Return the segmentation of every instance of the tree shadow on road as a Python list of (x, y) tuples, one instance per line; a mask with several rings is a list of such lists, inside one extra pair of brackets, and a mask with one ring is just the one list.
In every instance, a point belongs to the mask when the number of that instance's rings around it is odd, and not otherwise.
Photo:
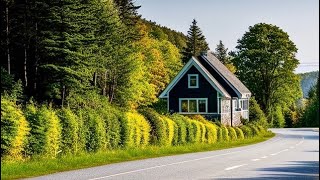
[(286, 180), (293, 179), (314, 180), (319, 179), (319, 161), (289, 161), (293, 164), (291, 164), (281, 167), (263, 168), (255, 169), (255, 171), (259, 171), (263, 173), (259, 176), (255, 177), (237, 178), (213, 178), (216, 179), (227, 179), (244, 180), (248, 179), (253, 180), (269, 180), (277, 179)]

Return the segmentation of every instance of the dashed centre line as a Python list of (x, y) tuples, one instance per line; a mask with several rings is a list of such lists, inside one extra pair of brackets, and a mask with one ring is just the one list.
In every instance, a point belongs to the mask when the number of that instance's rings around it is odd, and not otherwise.
[(269, 156), (262, 156), (264, 157), (260, 157), (264, 159), (268, 157)]
[(259, 161), (261, 159), (253, 159), (250, 161)]
[(242, 165), (238, 165), (230, 167), (229, 167), (225, 169), (226, 171), (234, 169), (247, 165), (248, 164), (240, 164)]

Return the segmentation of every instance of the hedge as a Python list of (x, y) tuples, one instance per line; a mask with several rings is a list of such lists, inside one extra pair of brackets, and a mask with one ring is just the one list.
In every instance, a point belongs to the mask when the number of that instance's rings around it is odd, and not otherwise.
[(251, 128), (245, 125), (243, 125), (239, 127), (242, 131), (244, 135), (245, 138), (249, 138), (253, 137), (253, 134)]
[(124, 146), (127, 147), (143, 147), (149, 144), (150, 136), (149, 132), (150, 134), (151, 129), (150, 125), (144, 117), (136, 112), (127, 112), (124, 117), (125, 123), (123, 126), (127, 126), (125, 128), (125, 133)]
[(13, 160), (21, 160), (23, 157), (25, 147), (27, 143), (27, 137), (29, 134), (30, 129), (28, 123), (23, 115), (23, 112), (17, 107), (15, 103), (9, 100), (1, 98), (1, 159), (3, 158)]
[(153, 110), (149, 108), (145, 109), (143, 109), (139, 111), (148, 121), (150, 123), (151, 129), (150, 140), (151, 144), (158, 145), (168, 145), (169, 143), (168, 135), (166, 131), (166, 130), (168, 127), (165, 121), (162, 117)]
[(61, 126), (60, 121), (56, 113), (51, 107), (47, 107), (43, 104), (39, 109), (33, 104), (29, 104), (26, 108), (26, 113), (25, 111), (26, 118), (29, 123), (31, 128), (28, 147), (27, 150), (28, 154), (32, 155), (33, 154), (41, 154), (48, 157), (56, 157), (60, 149), (61, 139)]
[(229, 136), (229, 138), (232, 142), (233, 141), (237, 140), (237, 135), (235, 129), (232, 127), (227, 127)]
[(170, 116), (173, 121), (177, 124), (178, 134), (177, 138), (178, 136), (176, 143), (175, 141), (173, 142), (175, 146), (176, 145), (184, 144), (188, 141), (186, 141), (187, 134), (187, 130), (186, 123), (183, 119), (183, 116), (178, 114), (174, 114)]
[(80, 151), (79, 140), (79, 129), (80, 129), (78, 121), (78, 117), (68, 108), (63, 108), (58, 112), (58, 116), (60, 119), (62, 129), (61, 138), (61, 147), (62, 153), (66, 153), (70, 154), (78, 153), (76, 152)]
[(168, 138), (167, 142), (168, 143), (164, 145), (172, 145), (176, 143), (178, 139), (178, 127), (176, 123), (172, 120), (165, 116), (161, 116), (161, 117), (164, 121), (166, 125), (166, 137)]
[(223, 126), (220, 127), (220, 128), (222, 132), (222, 140), (225, 141), (229, 141), (230, 140), (229, 136), (229, 132), (227, 127)]
[(244, 135), (242, 131), (239, 127), (234, 127), (235, 131), (237, 135), (237, 139), (242, 140), (244, 139)]

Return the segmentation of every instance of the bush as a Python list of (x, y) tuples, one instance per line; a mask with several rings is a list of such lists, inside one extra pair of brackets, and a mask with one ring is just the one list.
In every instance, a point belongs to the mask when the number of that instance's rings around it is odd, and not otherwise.
[(241, 129), (237, 127), (234, 127), (235, 130), (237, 135), (237, 139), (242, 140), (244, 139), (244, 135)]
[[(217, 126), (211, 122), (205, 119), (203, 116), (199, 115), (190, 115), (189, 117), (192, 119), (196, 120), (200, 122), (201, 122), (201, 126), (204, 126), (205, 130), (205, 133), (203, 132), (201, 133), (204, 133), (201, 137), (205, 139), (200, 142), (206, 142), (210, 144), (211, 144), (217, 141)], [(204, 138), (203, 136), (204, 135)]]
[(223, 132), (221, 131), (223, 131), (221, 127), (222, 126), (217, 126), (217, 140), (218, 142), (222, 142), (223, 140)]
[(118, 110), (112, 107), (106, 107), (104, 108), (99, 110), (99, 113), (101, 116), (105, 125), (106, 146), (106, 148), (110, 149), (114, 149), (120, 147), (121, 143), (121, 132), (120, 113), (123, 113)]
[(256, 125), (252, 124), (249, 124), (248, 127), (251, 128), (252, 136), (259, 136), (260, 134), (260, 132)]
[(271, 127), (280, 128), (284, 127), (285, 123), (285, 119), (281, 109), (282, 108), (278, 106), (278, 107), (275, 108), (275, 110), (274, 112), (273, 110), (269, 116)]
[(251, 128), (247, 127), (249, 126), (243, 125), (239, 127), (242, 131), (243, 133), (245, 138), (249, 138), (253, 137), (253, 134)]
[(32, 104), (27, 105), (26, 112), (26, 117), (30, 125), (31, 129), (30, 133), (31, 133), (29, 140), (28, 152), (30, 155), (35, 154), (42, 154), (48, 157), (56, 157), (60, 148), (61, 140), (61, 128), (60, 121), (54, 110), (50, 107), (43, 105), (39, 108), (36, 108), (34, 104), (30, 103)]
[(1, 158), (5, 156), (5, 159), (20, 160), (23, 158), (23, 154), (27, 143), (27, 137), (29, 133), (30, 129), (28, 123), (23, 115), (22, 111), (18, 108), (14, 102), (6, 99), (1, 98)]
[(220, 128), (222, 132), (222, 141), (229, 141), (230, 140), (229, 136), (229, 132), (227, 128), (228, 127), (222, 126)]
[(178, 128), (175, 122), (167, 117), (166, 116), (162, 116), (162, 120), (163, 119), (165, 123), (167, 128), (166, 129), (166, 137), (168, 138), (166, 146), (167, 145), (173, 145), (178, 139)]
[(237, 140), (237, 135), (235, 129), (232, 127), (227, 127), (229, 134), (229, 139), (232, 141)]
[(149, 108), (138, 111), (149, 121), (151, 128), (151, 134), (150, 141), (152, 144), (159, 145), (166, 145), (170, 144), (168, 142), (167, 132), (166, 131), (168, 127), (166, 123), (160, 115), (153, 110)]
[(79, 141), (79, 129), (78, 118), (71, 110), (67, 108), (62, 108), (58, 113), (59, 118), (61, 123), (62, 128), (61, 139), (61, 148), (63, 153), (69, 153), (73, 154), (78, 152), (80, 150)]
[(183, 119), (183, 116), (178, 114), (173, 114), (171, 117), (171, 118), (177, 125), (178, 132), (178, 136), (176, 144), (173, 145), (176, 145), (184, 144), (188, 141), (186, 141), (187, 134), (186, 123)]
[(83, 131), (85, 138), (85, 150), (89, 152), (95, 152), (101, 149), (106, 149), (107, 147), (106, 136), (105, 129), (105, 125), (103, 120), (100, 115), (95, 110), (88, 108), (87, 108), (82, 111), (81, 110), (81, 115), (80, 117), (82, 118), (83, 124), (82, 128), (84, 128)]
[[(249, 116), (250, 122), (253, 122), (265, 127), (269, 126), (268, 125), (267, 119), (266, 116), (255, 99), (253, 98), (255, 97), (251, 97), (249, 101), (249, 107), (250, 111), (249, 112)], [(246, 125), (245, 123), (244, 125)]]
[(135, 112), (127, 112), (125, 116), (125, 123), (127, 123), (123, 126), (126, 126), (125, 130), (126, 130), (125, 134), (126, 140), (125, 138), (124, 143), (125, 147), (143, 147), (149, 144), (150, 136), (150, 132), (151, 128), (149, 124), (145, 118), (141, 115)]

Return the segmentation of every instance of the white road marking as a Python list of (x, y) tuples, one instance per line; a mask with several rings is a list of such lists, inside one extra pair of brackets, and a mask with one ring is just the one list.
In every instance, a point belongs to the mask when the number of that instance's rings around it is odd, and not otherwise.
[(238, 165), (226, 168), (225, 170), (228, 170), (226, 171), (234, 169), (247, 165), (248, 164), (240, 164), (242, 165)]
[(259, 161), (261, 159), (253, 159), (250, 161)]
[(290, 145), (290, 149), (293, 149), (295, 147), (291, 146)]
[(263, 159), (268, 157), (269, 156), (264, 156), (260, 158), (264, 158)]
[(281, 153), (289, 150), (290, 149), (286, 149), (282, 150), (278, 152), (271, 154), (269, 154), (273, 156)]
[[(212, 156), (205, 157), (191, 160), (184, 161), (173, 163), (161, 165), (151, 167), (147, 168), (137, 169), (138, 170), (129, 171), (121, 173), (114, 174), (100, 177), (89, 179), (87, 180), (96, 180), (109, 178), (121, 175), (127, 174), (144, 171), (147, 170), (159, 168), (169, 166), (186, 163), (196, 161), (207, 159), (210, 159), (216, 157), (222, 156), (239, 153), (253, 149), (260, 149), (264, 148), (262, 147), (258, 146), (260, 147), (255, 147), (242, 150), (228, 153), (220, 154)], [(263, 144), (260, 145), (270, 144), (274, 143), (283, 139), (283, 137), (279, 137), (278, 139), (274, 139), (268, 142), (268, 141), (263, 143)]]
[(295, 145), (297, 146), (303, 143), (303, 140), (300, 141), (300, 142)]

